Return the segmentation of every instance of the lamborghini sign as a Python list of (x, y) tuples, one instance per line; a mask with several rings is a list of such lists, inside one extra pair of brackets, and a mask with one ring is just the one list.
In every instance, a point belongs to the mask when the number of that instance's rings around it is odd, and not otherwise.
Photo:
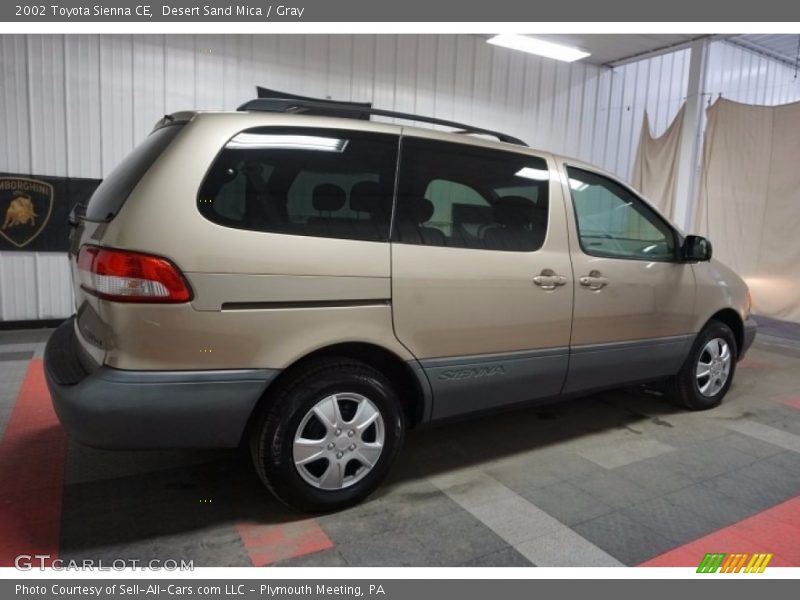
[(69, 212), (77, 204), (85, 205), (99, 183), (98, 179), (57, 177), (36, 174), (0, 172), (0, 252), (14, 251), (25, 252), (67, 252), (69, 248)]
[(52, 185), (41, 180), (18, 177), (0, 177), (0, 235), (14, 246), (18, 248), (23, 248), (32, 242), (46, 227), (52, 213), (54, 197), (54, 190)]

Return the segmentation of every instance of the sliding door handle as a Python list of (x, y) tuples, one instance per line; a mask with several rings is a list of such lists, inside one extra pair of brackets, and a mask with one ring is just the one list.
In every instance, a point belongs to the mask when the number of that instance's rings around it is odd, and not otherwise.
[(606, 277), (602, 276), (599, 271), (594, 270), (589, 273), (589, 276), (583, 276), (579, 277), (579, 281), (580, 285), (588, 288), (593, 291), (597, 291), (608, 285), (609, 281)]
[(541, 273), (533, 278), (533, 282), (538, 286), (546, 290), (552, 290), (557, 287), (565, 285), (567, 281), (566, 277), (555, 274), (553, 270), (549, 269), (544, 269)]

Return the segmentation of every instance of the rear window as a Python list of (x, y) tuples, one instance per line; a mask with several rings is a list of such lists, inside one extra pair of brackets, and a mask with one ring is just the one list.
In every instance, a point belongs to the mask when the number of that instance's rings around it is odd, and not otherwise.
[(183, 123), (177, 123), (157, 129), (153, 132), (140, 144), (102, 181), (90, 199), (86, 209), (85, 218), (91, 221), (109, 221), (117, 214), (136, 185), (142, 177), (181, 130)]
[(229, 141), (209, 171), (198, 195), (198, 210), (210, 221), (227, 227), (284, 234), (375, 241), (388, 241), (399, 138), (391, 135), (326, 129), (268, 127), (243, 131)]

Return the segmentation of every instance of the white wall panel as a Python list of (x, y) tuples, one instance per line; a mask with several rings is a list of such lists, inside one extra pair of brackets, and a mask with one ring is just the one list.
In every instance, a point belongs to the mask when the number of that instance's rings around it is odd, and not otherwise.
[(38, 308), (36, 300), (36, 290), (39, 278), (36, 268), (36, 253), (6, 252), (0, 254), (0, 320), (21, 320), (37, 318)]
[[(376, 107), (395, 107), (399, 110), (413, 110), (413, 91), (415, 83), (415, 55), (411, 55), (408, 51), (399, 51), (407, 47), (410, 51), (415, 48), (409, 37), (385, 36), (380, 35), (375, 37), (375, 65), (373, 79), (372, 99)], [(363, 100), (362, 97), (354, 100)]]
[[(141, 138), (134, 139), (134, 109), (133, 96), (135, 79), (134, 75), (133, 36), (121, 35), (108, 35), (100, 38), (100, 112), (101, 136), (101, 173), (105, 176), (124, 158)], [(141, 112), (141, 108), (136, 105), (136, 112)], [(69, 173), (73, 176), (82, 176), (76, 173)]]
[(36, 306), (31, 308), (30, 313), (35, 313), (26, 318), (35, 319), (46, 319), (59, 318), (74, 313), (71, 280), (67, 255), (58, 253), (36, 253), (34, 267), (36, 275)]
[(412, 53), (416, 60), (414, 69), (415, 73), (409, 74), (415, 78), (415, 85), (412, 89), (413, 105), (408, 111), (411, 112), (436, 116), (435, 109), (436, 63), (437, 46), (438, 36), (421, 36), (415, 39), (416, 48)]
[(153, 127), (154, 121), (153, 115), (161, 115), (166, 112), (165, 101), (165, 59), (163, 42), (161, 36), (132, 36), (132, 77), (133, 81), (132, 102), (134, 107), (132, 128), (134, 139), (138, 140), (146, 136)]
[(97, 178), (102, 177), (102, 157), (103, 139), (101, 132), (100, 106), (101, 102), (100, 39), (94, 36), (70, 36), (65, 38), (64, 90), (66, 140), (67, 154), (66, 159), (68, 175), (79, 174), (84, 177)]
[(27, 37), (28, 62), (27, 67), (28, 80), (29, 132), (31, 147), (31, 173), (65, 176), (67, 172), (66, 119), (64, 56), (65, 44), (63, 36), (34, 36)]
[(236, 56), (230, 57), (226, 55), (225, 37), (218, 35), (200, 35), (195, 38), (194, 66), (195, 78), (193, 85), (195, 96), (195, 105), (207, 110), (222, 110), (229, 107), (225, 107), (225, 95), (226, 75), (230, 70), (230, 64), (236, 60)]
[(714, 100), (721, 95), (730, 100), (753, 104), (774, 105), (800, 101), (800, 80), (794, 68), (731, 43), (719, 41), (711, 43), (709, 51), (709, 62), (707, 67), (706, 92), (710, 100)]
[[(194, 36), (188, 35), (164, 36), (162, 47), (164, 62), (165, 113), (169, 113), (190, 108), (196, 104), (195, 87), (195, 43)], [(155, 121), (160, 115), (147, 115)]]
[(354, 37), (353, 42), (352, 65), (353, 80), (351, 90), (351, 99), (365, 98), (373, 96), (375, 61), (375, 44), (376, 36), (372, 35), (362, 35)]
[[(644, 110), (648, 110), (656, 135), (668, 126), (684, 99), (688, 72), (688, 51), (681, 51), (609, 70), (586, 63), (565, 64), (488, 45), (481, 36), (457, 35), (207, 35), (87, 36), (37, 35), (33, 36), (0, 36), (0, 126), (5, 140), (0, 146), (0, 171), (99, 178), (105, 175), (125, 156), (163, 114), (182, 109), (231, 109), (255, 95), (256, 84), (307, 95), (373, 102), (376, 107), (426, 114), (496, 129), (521, 137), (532, 145), (586, 160), (628, 178)], [(0, 253), (0, 319), (50, 318), (72, 312), (64, 260), (40, 254)], [(787, 67), (720, 41), (712, 45), (707, 91), (746, 101), (774, 103), (800, 98), (797, 81), (789, 79)]]
[(0, 103), (0, 129), (3, 135), (3, 143), (0, 143), (0, 170), (18, 173), (31, 173), (31, 142), (29, 124), (28, 66), (26, 40), (24, 36), (0, 36)]
[(73, 312), (73, 305), (69, 267), (65, 254), (55, 253), (0, 252), (0, 320), (31, 320), (57, 318), (67, 316)]

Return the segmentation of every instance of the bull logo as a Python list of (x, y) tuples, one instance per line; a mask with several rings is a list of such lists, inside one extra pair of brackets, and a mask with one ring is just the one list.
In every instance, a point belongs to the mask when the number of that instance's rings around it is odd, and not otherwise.
[(13, 193), (14, 198), (9, 205), (6, 214), (5, 221), (0, 229), (5, 230), (11, 227), (29, 224), (35, 227), (35, 220), (38, 215), (35, 212), (32, 198), (24, 192), (18, 190)]
[(2, 240), (9, 242), (16, 248), (22, 248), (28, 245), (41, 234), (48, 222), (51, 214), (54, 196), (53, 186), (48, 183), (34, 179), (18, 177), (0, 177), (0, 251), (2, 247)]

